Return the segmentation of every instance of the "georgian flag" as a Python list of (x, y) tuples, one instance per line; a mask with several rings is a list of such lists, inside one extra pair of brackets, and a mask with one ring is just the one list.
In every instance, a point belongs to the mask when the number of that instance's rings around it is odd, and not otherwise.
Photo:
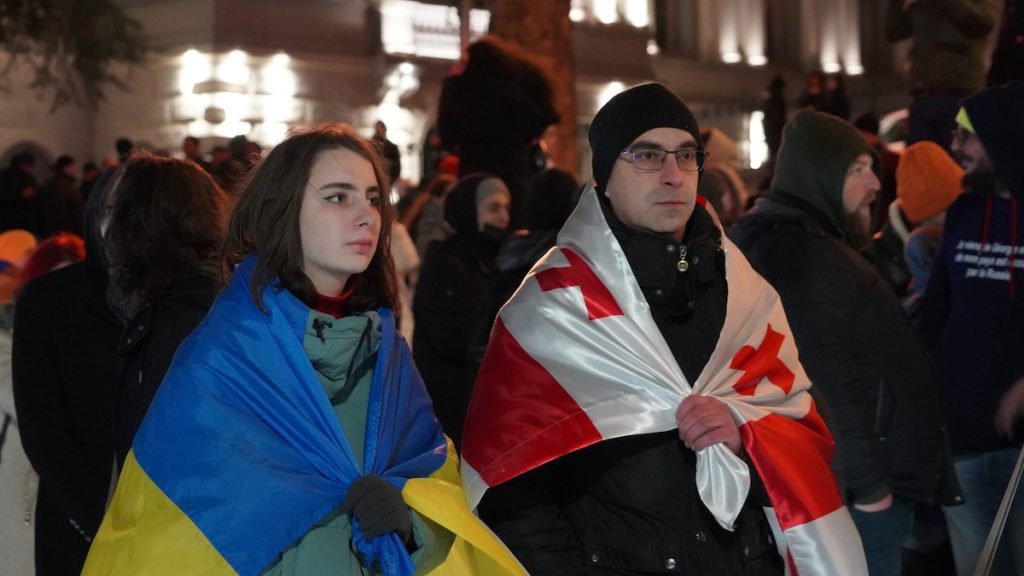
[[(588, 190), (558, 236), (558, 245), (536, 264), (496, 319), (465, 423), (462, 475), (469, 505), (475, 508), (486, 490), (563, 455), (606, 439), (676, 429), (675, 410), (683, 398), (692, 393), (714, 396), (726, 404), (738, 424), (745, 449), (763, 481), (774, 508), (765, 508), (790, 574), (853, 575), (868, 574), (859, 535), (838, 492), (830, 466), (834, 444), (807, 391), (810, 384), (798, 360), (795, 344), (777, 293), (752, 268), (736, 246), (723, 237), (729, 293), (725, 323), (717, 347), (696, 382), (688, 383), (655, 323), (622, 250), (604, 218), (594, 189)], [(696, 479), (701, 499), (723, 527), (731, 529), (751, 486), (747, 464), (719, 443), (698, 453)]]

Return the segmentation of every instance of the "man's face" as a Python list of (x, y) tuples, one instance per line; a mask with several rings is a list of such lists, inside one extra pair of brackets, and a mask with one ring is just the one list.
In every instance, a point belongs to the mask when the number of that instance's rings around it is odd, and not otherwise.
[(876, 194), (880, 188), (880, 181), (872, 169), (872, 158), (869, 154), (865, 153), (857, 157), (851, 164), (846, 173), (842, 194), (842, 199), (844, 211), (848, 225), (848, 231), (856, 237), (866, 236), (870, 232), (871, 214), (871, 203), (875, 200)]
[(183, 142), (183, 152), (185, 156), (190, 157), (199, 156), (199, 146), (198, 141), (194, 140), (190, 138), (186, 138)]
[[(678, 241), (682, 239), (685, 227), (694, 210), (699, 171), (681, 171), (673, 154), (669, 154), (660, 170), (643, 172), (622, 157), (617, 158), (604, 191), (616, 216), (626, 225), (644, 231), (668, 235)], [(636, 150), (646, 147), (667, 150), (697, 147), (692, 135), (680, 129), (663, 127), (649, 130), (643, 133), (630, 144), (629, 149)]]
[(983, 144), (978, 136), (958, 125), (953, 135), (951, 146), (952, 151), (957, 161), (964, 169), (963, 183), (964, 187), (978, 193), (988, 193), (995, 184), (995, 173), (993, 164)]

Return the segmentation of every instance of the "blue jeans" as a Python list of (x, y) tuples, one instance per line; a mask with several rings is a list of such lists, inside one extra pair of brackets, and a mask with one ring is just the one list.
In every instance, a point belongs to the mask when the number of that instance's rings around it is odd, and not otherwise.
[[(1007, 449), (955, 458), (955, 469), (966, 501), (963, 505), (944, 508), (958, 576), (972, 576), (978, 562), (1013, 471), (1019, 453), (1019, 449)], [(1011, 511), (1008, 516), (1005, 528), (996, 553), (990, 574), (994, 576), (1024, 574), (1024, 491), (1018, 486)]]
[(910, 531), (912, 525), (914, 506), (911, 502), (894, 497), (892, 506), (886, 510), (878, 512), (862, 512), (850, 506), (849, 510), (862, 540), (870, 576), (900, 576), (902, 572), (902, 546)]

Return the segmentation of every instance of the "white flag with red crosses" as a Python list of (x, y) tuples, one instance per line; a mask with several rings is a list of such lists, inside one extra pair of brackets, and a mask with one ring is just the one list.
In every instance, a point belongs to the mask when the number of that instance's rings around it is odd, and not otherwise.
[[(840, 497), (829, 464), (835, 446), (807, 391), (810, 384), (797, 358), (797, 351), (777, 293), (754, 271), (735, 245), (723, 238), (729, 293), (725, 323), (717, 347), (695, 383), (687, 382), (658, 328), (620, 247), (607, 224), (594, 191), (589, 189), (560, 233), (557, 246), (539, 261), (497, 317), (476, 383), (464, 431), (462, 477), (471, 509), (487, 489), (568, 453), (606, 439), (675, 429), (676, 406), (689, 394), (711, 395), (726, 404), (739, 426), (744, 448), (763, 482), (774, 507), (765, 511), (779, 536), (777, 540), (789, 574), (853, 575), (868, 574), (858, 533)], [(750, 488), (748, 466), (721, 443), (698, 452), (696, 480), (701, 499), (722, 526), (731, 529)]]

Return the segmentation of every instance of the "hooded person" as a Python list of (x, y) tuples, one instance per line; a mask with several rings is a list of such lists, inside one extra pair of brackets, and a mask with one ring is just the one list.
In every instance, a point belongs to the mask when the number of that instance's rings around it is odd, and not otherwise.
[[(949, 207), (932, 274), (921, 308), (921, 330), (932, 352), (946, 401), (951, 441), (966, 502), (963, 507), (944, 509), (954, 556), (959, 574), (969, 573), (978, 562), (987, 535), (1016, 464), (1024, 434), (1024, 420), (1018, 415), (999, 430), (994, 421), (1002, 398), (1024, 375), (1024, 289), (1020, 246), (1024, 245), (1024, 202), (1024, 164), (1024, 83), (1016, 82), (983, 90), (963, 100), (951, 148), (964, 171), (963, 185), (966, 190)], [(1000, 548), (1013, 551), (996, 556), (992, 574), (1024, 573), (1024, 498), (1018, 488)]]
[(572, 173), (556, 168), (550, 168), (540, 173), (531, 181), (528, 198), (528, 228), (518, 230), (506, 237), (496, 257), (496, 278), (481, 303), (482, 314), (477, 316), (471, 352), (474, 379), (485, 351), (493, 322), (500, 308), (510, 298), (534, 264), (556, 243), (557, 234), (575, 207), (579, 194), (579, 185)]
[(850, 123), (820, 112), (803, 111), (787, 124), (770, 191), (730, 230), (730, 235), (760, 274), (777, 290), (788, 315), (803, 366), (831, 415), (829, 427), (838, 446), (834, 464), (844, 498), (862, 537), (870, 574), (900, 574), (902, 544), (911, 527), (915, 504), (938, 502), (955, 505), (959, 500), (945, 428), (941, 396), (925, 350), (910, 326), (894, 293), (861, 252), (869, 236), (872, 203), (879, 188), (880, 158), (875, 150)]
[(495, 262), (509, 219), (510, 192), (501, 179), (487, 172), (462, 177), (447, 196), (445, 203), (445, 218), (454, 230), (454, 234), (430, 245), (423, 260), (413, 302), (413, 313), (418, 323), (413, 336), (414, 358), (433, 401), (435, 412), (446, 434), (460, 447), (462, 428), (472, 388), (473, 374), (470, 352), (474, 327), (480, 324), (485, 296), (491, 288), (496, 273)]
[[(80, 574), (91, 542), (100, 525), (110, 490), (114, 445), (114, 414), (115, 398), (113, 362), (121, 326), (106, 304), (107, 264), (96, 223), (101, 194), (92, 194), (86, 206), (84, 221), (86, 259), (35, 278), (23, 286), (15, 307), (15, 332), (12, 351), (12, 369), (14, 396), (22, 445), (40, 480), (35, 509), (35, 558), (37, 575)], [(96, 183), (101, 190), (112, 177), (108, 171)]]
[[(596, 113), (589, 130), (594, 180), (559, 233), (556, 245), (536, 264), (497, 316), (475, 386), (464, 432), (462, 470), (470, 502), (533, 575), (590, 574), (783, 574), (786, 557), (801, 574), (866, 574), (857, 534), (839, 496), (829, 466), (831, 442), (807, 392), (808, 386), (778, 297), (724, 236), (696, 191), (706, 155), (695, 116), (679, 97), (664, 85), (648, 82), (616, 95)], [(774, 387), (754, 365), (763, 341), (771, 343)], [(816, 490), (783, 493), (795, 478)], [(773, 440), (759, 426), (770, 422), (779, 426)], [(813, 513), (806, 504), (819, 497)]]

